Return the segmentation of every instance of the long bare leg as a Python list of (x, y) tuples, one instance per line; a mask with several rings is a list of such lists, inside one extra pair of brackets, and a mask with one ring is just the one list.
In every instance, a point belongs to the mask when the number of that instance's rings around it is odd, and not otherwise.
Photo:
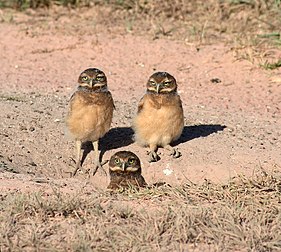
[(161, 158), (157, 155), (156, 150), (157, 152), (157, 145), (153, 144), (150, 144), (149, 148), (150, 150), (148, 152), (149, 157), (148, 162), (155, 162), (159, 160)]
[(81, 169), (81, 154), (82, 150), (81, 152), (82, 142), (80, 140), (76, 140), (76, 168), (74, 172), (73, 171), (72, 176), (75, 176), (78, 170)]
[(93, 174), (93, 175), (98, 171), (96, 170), (101, 169), (105, 174), (106, 175), (107, 175), (106, 171), (103, 168), (101, 163), (100, 162), (99, 158), (100, 154), (98, 148), (98, 144), (99, 140), (92, 142), (95, 155), (94, 167)]
[(179, 158), (181, 155), (181, 153), (176, 149), (169, 145), (165, 145), (167, 146), (163, 147), (171, 152), (170, 155), (171, 155), (175, 158)]

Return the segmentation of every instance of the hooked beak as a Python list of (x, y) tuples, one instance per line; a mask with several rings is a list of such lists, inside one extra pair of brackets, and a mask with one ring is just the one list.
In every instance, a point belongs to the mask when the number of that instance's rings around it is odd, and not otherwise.
[(121, 165), (123, 171), (125, 171), (126, 167), (126, 163), (122, 163), (122, 167)]
[(95, 83), (93, 82), (93, 78), (90, 82), (90, 86), (93, 87)]
[(160, 89), (160, 84), (157, 84), (156, 88), (156, 92), (159, 93)]

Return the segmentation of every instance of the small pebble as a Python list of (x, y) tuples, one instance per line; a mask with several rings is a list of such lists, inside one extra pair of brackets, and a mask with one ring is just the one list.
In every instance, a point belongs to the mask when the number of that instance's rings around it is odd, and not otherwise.
[(29, 129), (29, 131), (33, 132), (34, 130), (35, 132), (35, 129), (32, 125)]

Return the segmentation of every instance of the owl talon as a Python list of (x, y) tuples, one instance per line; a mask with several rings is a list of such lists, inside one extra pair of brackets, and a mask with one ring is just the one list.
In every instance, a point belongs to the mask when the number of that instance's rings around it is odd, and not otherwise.
[(174, 157), (172, 158), (179, 158), (181, 155), (181, 153), (176, 149), (169, 145), (165, 146), (165, 150), (166, 148), (169, 152), (170, 150), (170, 155)]
[(175, 148), (171, 154), (173, 157), (174, 158), (179, 158), (181, 155), (181, 153), (177, 150)]
[(102, 170), (105, 176), (107, 176), (107, 173), (103, 167), (103, 165), (107, 163), (109, 161), (107, 160), (105, 161), (101, 162), (103, 163), (98, 162), (95, 166), (93, 170), (92, 176), (93, 174), (93, 177), (96, 173), (98, 169)]
[(77, 174), (78, 170), (81, 170), (81, 163), (80, 162), (76, 164), (76, 168), (72, 174), (71, 172), (71, 177), (73, 177)]
[(151, 152), (148, 152), (149, 157), (148, 162), (158, 162), (156, 161), (160, 160), (160, 158), (157, 154), (157, 153), (153, 151), (149, 151)]

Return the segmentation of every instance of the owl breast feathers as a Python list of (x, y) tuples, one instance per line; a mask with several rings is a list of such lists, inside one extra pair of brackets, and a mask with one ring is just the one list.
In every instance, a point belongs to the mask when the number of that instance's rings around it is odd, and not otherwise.
[(175, 93), (168, 94), (146, 93), (140, 102), (138, 110), (138, 114), (134, 121), (133, 126), (135, 133), (135, 141), (144, 146), (152, 144), (163, 147), (178, 139), (182, 132), (184, 126), (184, 122), (183, 111), (181, 101), (179, 95)]
[(112, 121), (114, 107), (112, 97), (109, 91), (105, 92), (97, 93), (85, 92), (77, 90), (72, 97), (70, 107), (70, 111), (67, 120), (67, 125), (70, 132), (74, 138), (83, 141), (95, 141), (104, 136), (109, 129)]

